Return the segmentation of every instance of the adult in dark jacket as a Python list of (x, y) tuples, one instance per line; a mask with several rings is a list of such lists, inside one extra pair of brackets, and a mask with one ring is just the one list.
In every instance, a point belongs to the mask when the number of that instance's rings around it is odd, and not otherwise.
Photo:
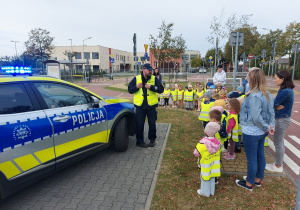
[(153, 75), (160, 81), (161, 84), (162, 81), (162, 77), (160, 73), (158, 68), (155, 68)]
[[(157, 118), (156, 108), (158, 104), (157, 93), (161, 93), (165, 90), (161, 83), (152, 73), (153, 67), (148, 63), (143, 65), (143, 69), (141, 74), (134, 77), (131, 81), (128, 86), (128, 91), (130, 94), (134, 94), (134, 104), (136, 111), (135, 117), (136, 123), (136, 146), (145, 147), (154, 147), (156, 138), (156, 126), (155, 122)], [(149, 145), (145, 143), (144, 138), (144, 126), (146, 115), (148, 119), (149, 128), (148, 137), (150, 141)]]
[(276, 172), (283, 172), (283, 160), (285, 151), (284, 140), (285, 131), (289, 126), (291, 122), (291, 115), (294, 99), (294, 95), (293, 88), (295, 87), (292, 80), (291, 75), (288, 71), (283, 70), (276, 73), (274, 79), (275, 84), (280, 87), (274, 102), (275, 116), (275, 127), (276, 131), (274, 135), (274, 142), (276, 155), (276, 159), (275, 163), (266, 165), (265, 169), (269, 171)]

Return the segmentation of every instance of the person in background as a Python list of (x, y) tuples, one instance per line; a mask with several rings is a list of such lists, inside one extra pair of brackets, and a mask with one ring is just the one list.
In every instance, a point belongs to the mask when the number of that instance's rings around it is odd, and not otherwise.
[(183, 85), (181, 84), (179, 84), (178, 95), (178, 108), (182, 108), (183, 110), (184, 106), (183, 104), (184, 94)]
[(211, 88), (209, 87), (213, 85), (214, 84), (210, 82), (209, 81), (206, 85), (204, 90), (205, 92)]
[(203, 87), (200, 83), (198, 86), (197, 94), (198, 98), (198, 110), (196, 111), (200, 111), (201, 107), (201, 104), (203, 97), (204, 92)]
[(222, 83), (218, 83), (217, 86), (217, 90), (218, 94), (222, 89), (223, 91), (222, 87)]
[(213, 78), (213, 83), (215, 84), (222, 83), (223, 87), (226, 83), (226, 74), (224, 70), (223, 69), (223, 65), (218, 65), (218, 70), (215, 74)]
[(212, 99), (217, 100), (219, 100), (220, 97), (218, 93), (216, 92), (212, 94)]
[(155, 68), (153, 75), (161, 82), (162, 82), (162, 77), (160, 73), (158, 68)]
[(194, 91), (193, 103), (193, 107), (197, 109), (198, 107), (198, 94), (197, 96), (198, 88), (199, 84), (197, 82), (194, 87), (193, 93)]
[(232, 98), (245, 97), (245, 95), (243, 95), (244, 89), (244, 87), (242, 86), (238, 86), (236, 91), (229, 92), (227, 95), (228, 98)]
[(276, 159), (275, 163), (269, 164), (266, 165), (265, 169), (269, 171), (278, 172), (283, 172), (283, 159), (285, 151), (284, 140), (285, 131), (289, 126), (291, 122), (291, 113), (293, 106), (294, 98), (294, 94), (293, 90), (295, 86), (294, 85), (292, 80), (291, 75), (288, 71), (283, 70), (276, 73), (274, 79), (274, 83), (280, 88), (274, 101), (275, 117), (275, 125), (276, 131), (274, 135), (274, 143), (275, 147)]
[(214, 136), (220, 128), (220, 124), (213, 122), (209, 122), (206, 127), (204, 131), (205, 137), (200, 140), (197, 144), (195, 149), (193, 153), (194, 153), (195, 157), (201, 157), (200, 163), (201, 169), (200, 175), (201, 183), (200, 189), (197, 190), (197, 194), (208, 197), (215, 194), (215, 178), (220, 176), (221, 172), (220, 169), (220, 153), (219, 155), (220, 141)]
[(262, 69), (254, 67), (255, 68), (251, 68), (248, 74), (248, 80), (250, 87), (250, 91), (246, 93), (246, 97), (242, 105), (240, 115), (240, 119), (243, 135), (243, 143), (246, 154), (247, 160), (247, 176), (242, 177), (245, 180), (236, 180), (236, 184), (241, 187), (247, 190), (252, 191), (254, 186), (252, 185), (261, 186), (261, 181), (264, 177), (264, 172), (266, 164), (265, 158), (264, 147), (264, 140), (266, 136), (269, 132), (270, 135), (274, 135), (275, 127), (274, 99), (272, 95), (267, 90), (266, 80), (264, 71)]
[[(133, 102), (135, 107), (136, 135), (136, 146), (142, 147), (144, 148), (149, 146), (154, 148), (156, 137), (156, 126), (155, 122), (157, 118), (157, 114), (156, 109), (158, 102), (157, 93), (161, 93), (164, 91), (164, 87), (162, 85), (156, 77), (151, 74), (153, 69), (151, 65), (147, 63), (143, 65), (142, 73), (134, 77), (131, 81), (128, 86), (128, 91), (130, 94), (134, 94)], [(149, 127), (148, 137), (150, 141), (149, 145), (144, 142), (144, 129), (145, 119), (147, 115)]]
[(163, 93), (164, 97), (164, 108), (169, 107), (169, 101), (170, 93), (169, 84), (166, 84), (166, 87)]
[(177, 93), (178, 93), (175, 87), (175, 84), (172, 84), (170, 94), (171, 92), (172, 104), (173, 102), (172, 107), (172, 108), (176, 108), (177, 97)]
[(186, 109), (189, 110), (193, 110), (193, 104), (194, 92), (192, 88), (192, 86), (190, 83), (188, 86), (188, 90), (186, 90), (184, 94), (184, 98), (186, 102)]

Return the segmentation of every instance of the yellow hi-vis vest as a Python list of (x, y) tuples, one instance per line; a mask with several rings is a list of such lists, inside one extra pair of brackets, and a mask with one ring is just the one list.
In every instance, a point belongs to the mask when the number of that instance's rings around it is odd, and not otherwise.
[[(157, 93), (152, 91), (149, 89), (147, 89), (147, 101), (149, 106), (152, 106), (158, 104), (158, 100)], [(136, 92), (135, 91), (134, 96), (133, 100), (135, 105), (137, 106), (141, 106), (143, 102), (144, 98), (143, 93), (143, 89), (141, 88)], [(152, 77), (148, 80), (147, 84), (149, 84), (155, 86), (155, 76), (153, 75), (150, 76)], [(138, 75), (137, 77), (136, 75), (136, 84), (141, 83), (142, 83), (142, 75)]]
[(174, 102), (177, 101), (177, 90), (175, 89), (176, 90), (172, 90), (170, 91), (172, 96), (172, 99)]
[(210, 178), (215, 177), (220, 177), (221, 174), (220, 169), (220, 154), (219, 149), (216, 153), (212, 154), (208, 151), (205, 145), (206, 144), (197, 143), (196, 148), (200, 154), (201, 156), (200, 165), (201, 163), (201, 175), (202, 179), (206, 181), (210, 180)]
[(198, 93), (197, 89), (194, 89), (193, 92), (194, 92), (194, 96), (193, 100), (195, 101), (199, 100), (198, 99), (197, 91)]
[(268, 145), (268, 136), (266, 136), (264, 142), (264, 146), (267, 147)]
[(227, 125), (228, 125), (229, 120), (233, 118), (234, 119), (236, 123), (235, 122), (235, 126), (230, 132), (229, 134), (228, 132), (228, 139), (233, 138), (231, 139), (235, 142), (238, 142), (239, 141), (238, 136), (238, 115), (236, 114), (229, 114), (229, 115), (226, 121)]
[(209, 120), (209, 112), (211, 107), (214, 106), (214, 102), (210, 102), (209, 104), (205, 104), (203, 101), (201, 104), (201, 111), (198, 118), (199, 120), (208, 122)]
[(178, 100), (182, 100), (183, 98), (183, 96), (184, 90), (178, 90)]
[(198, 97), (202, 97), (205, 91), (204, 90), (200, 91), (198, 89), (197, 93)]
[(184, 92), (184, 100), (187, 101), (193, 101), (193, 96), (194, 92), (192, 91), (188, 91), (188, 90)]
[(171, 89), (167, 90), (165, 89), (163, 93), (164, 94), (164, 98), (169, 98), (170, 90)]

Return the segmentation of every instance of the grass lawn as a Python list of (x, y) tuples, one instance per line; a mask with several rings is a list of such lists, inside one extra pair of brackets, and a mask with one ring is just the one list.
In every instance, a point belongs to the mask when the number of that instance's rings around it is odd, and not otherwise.
[(128, 90), (126, 89), (119, 88), (107, 86), (108, 87), (104, 87), (104, 89), (110, 90), (123, 92), (128, 93)]
[(234, 179), (242, 179), (242, 175), (231, 175), (222, 173), (219, 179), (219, 183), (216, 187), (215, 195), (208, 198), (197, 195), (196, 190), (200, 188), (200, 179), (196, 164), (197, 159), (194, 157), (193, 152), (196, 144), (202, 136), (203, 130), (200, 122), (195, 114), (191, 112), (158, 108), (158, 123), (172, 123), (167, 144), (157, 182), (152, 202), (151, 209), (294, 209), (295, 205), (297, 189), (287, 177), (266, 176), (262, 183), (262, 187), (254, 187), (254, 191), (250, 192), (237, 186)]

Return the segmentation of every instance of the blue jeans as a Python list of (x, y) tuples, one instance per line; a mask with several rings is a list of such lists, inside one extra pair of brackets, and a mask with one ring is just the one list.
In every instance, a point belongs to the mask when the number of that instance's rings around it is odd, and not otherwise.
[(243, 140), (244, 148), (246, 153), (247, 161), (247, 182), (251, 184), (254, 184), (255, 180), (255, 178), (263, 179), (264, 177), (264, 172), (266, 164), (264, 150), (264, 141), (266, 134), (255, 136), (243, 134)]

